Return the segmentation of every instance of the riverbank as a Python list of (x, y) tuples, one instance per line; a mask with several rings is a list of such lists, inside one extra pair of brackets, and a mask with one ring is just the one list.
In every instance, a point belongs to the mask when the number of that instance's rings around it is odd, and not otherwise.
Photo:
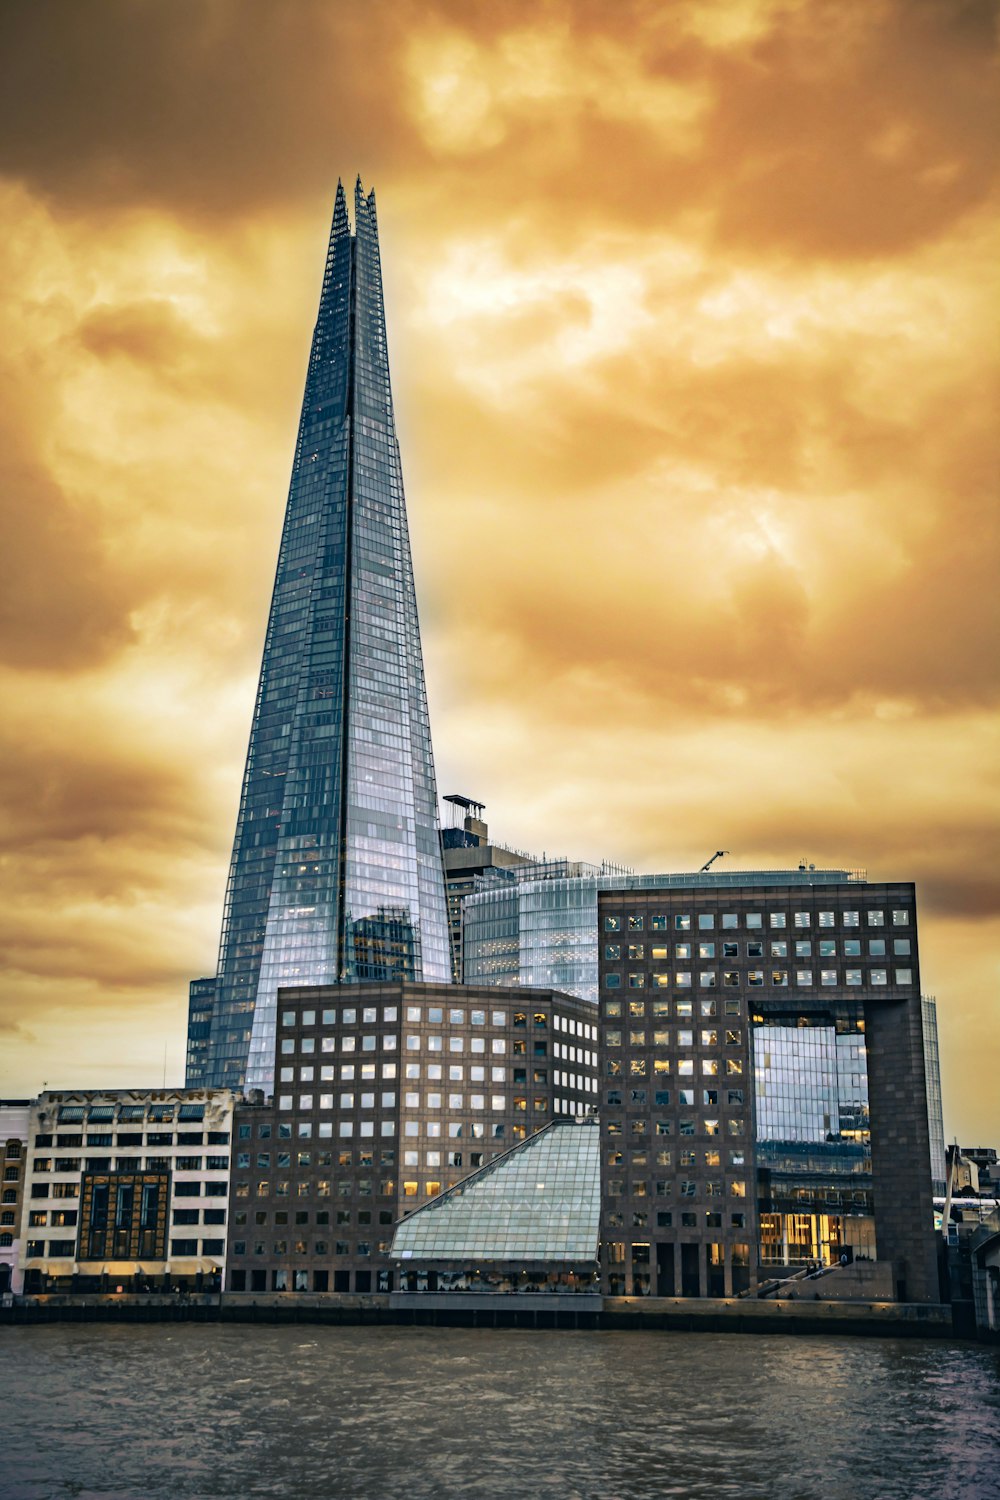
[(371, 1296), (278, 1294), (271, 1296), (58, 1296), (21, 1299), (0, 1309), (0, 1325), (28, 1326), (63, 1322), (324, 1324), (338, 1326), (392, 1326), (616, 1330), (667, 1330), (712, 1333), (811, 1334), (933, 1338), (950, 1338), (967, 1334), (953, 1322), (951, 1307), (944, 1305), (848, 1302), (826, 1303), (800, 1300), (604, 1298), (598, 1296), (494, 1295), (467, 1293), (397, 1293)]

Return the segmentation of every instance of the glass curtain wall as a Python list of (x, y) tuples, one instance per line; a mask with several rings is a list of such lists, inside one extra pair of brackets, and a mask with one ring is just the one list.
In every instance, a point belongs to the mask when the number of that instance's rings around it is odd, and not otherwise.
[(438, 834), (436, 790), (399, 453), (392, 409), (374, 195), (365, 196), (358, 181), (355, 195), (356, 235), (351, 234), (344, 192), (339, 185), (309, 366), (229, 876), (208, 1055), (199, 1084), (272, 1087), (276, 991), (280, 985), (329, 983), (364, 978), (450, 980), (448, 926)]

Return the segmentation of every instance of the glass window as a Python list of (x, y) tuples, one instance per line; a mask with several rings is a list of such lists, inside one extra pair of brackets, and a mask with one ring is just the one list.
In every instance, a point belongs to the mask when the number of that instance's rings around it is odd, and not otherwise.
[(825, 986), (832, 986), (837, 984), (837, 971), (834, 969), (821, 969), (821, 984)]
[(872, 969), (870, 978), (872, 985), (885, 985), (887, 982), (887, 971), (884, 969)]
[(898, 985), (908, 985), (912, 984), (912, 970), (908, 968), (897, 968), (895, 971), (895, 983)]
[(862, 982), (862, 970), (854, 968), (848, 968), (845, 972), (845, 981), (847, 986), (860, 986)]
[(617, 988), (621, 987), (621, 975), (616, 973), (610, 973), (605, 975), (604, 984), (606, 988)]
[(675, 930), (680, 931), (691, 931), (691, 919), (690, 915), (676, 915), (674, 919)]
[(617, 915), (608, 914), (605, 917), (604, 923), (605, 931), (616, 932), (621, 930), (621, 918)]
[(708, 913), (700, 913), (698, 916), (698, 926), (700, 930), (710, 930), (714, 928), (715, 922), (714, 914)]
[(880, 927), (884, 925), (884, 911), (871, 909), (866, 912), (867, 922), (870, 927)]
[(769, 918), (771, 929), (784, 929), (787, 925), (787, 921), (786, 914), (782, 913), (777, 913), (771, 912)]
[(643, 919), (642, 915), (629, 915), (627, 921), (628, 930), (631, 932), (640, 931), (643, 929)]
[(910, 918), (910, 914), (908, 909), (898, 909), (892, 911), (892, 924), (895, 926), (905, 926), (909, 924)]

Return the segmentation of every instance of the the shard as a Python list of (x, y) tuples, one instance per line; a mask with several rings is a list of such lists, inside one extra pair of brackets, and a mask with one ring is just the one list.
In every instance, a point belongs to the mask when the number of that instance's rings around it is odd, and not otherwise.
[(226, 893), (218, 967), (214, 983), (194, 982), (188, 1050), (188, 1085), (271, 1088), (278, 986), (404, 979), (449, 981), (449, 935), (438, 827), (436, 787), (400, 459), (393, 416), (374, 194), (364, 195), (359, 178), (355, 192), (355, 231), (352, 235), (343, 188), (339, 184), (309, 364)]

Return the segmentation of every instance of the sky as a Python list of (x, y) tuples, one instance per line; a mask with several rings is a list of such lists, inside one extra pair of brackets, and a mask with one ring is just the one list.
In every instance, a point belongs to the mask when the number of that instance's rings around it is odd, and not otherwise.
[(656, 871), (695, 869), (722, 847), (725, 867), (864, 867), (872, 879), (917, 881), (924, 991), (938, 996), (947, 1136), (1000, 1146), (997, 726), (997, 5), (979, 0), (511, 0), (342, 3), (338, 0), (5, 0), (0, 11), (0, 811), (0, 1095), (23, 1097), (48, 1087), (181, 1082), (188, 979), (214, 972), (226, 872), (334, 190), (359, 174), (377, 193), (394, 395), (407, 490), (439, 787), (483, 800), (493, 836), (520, 848)]

